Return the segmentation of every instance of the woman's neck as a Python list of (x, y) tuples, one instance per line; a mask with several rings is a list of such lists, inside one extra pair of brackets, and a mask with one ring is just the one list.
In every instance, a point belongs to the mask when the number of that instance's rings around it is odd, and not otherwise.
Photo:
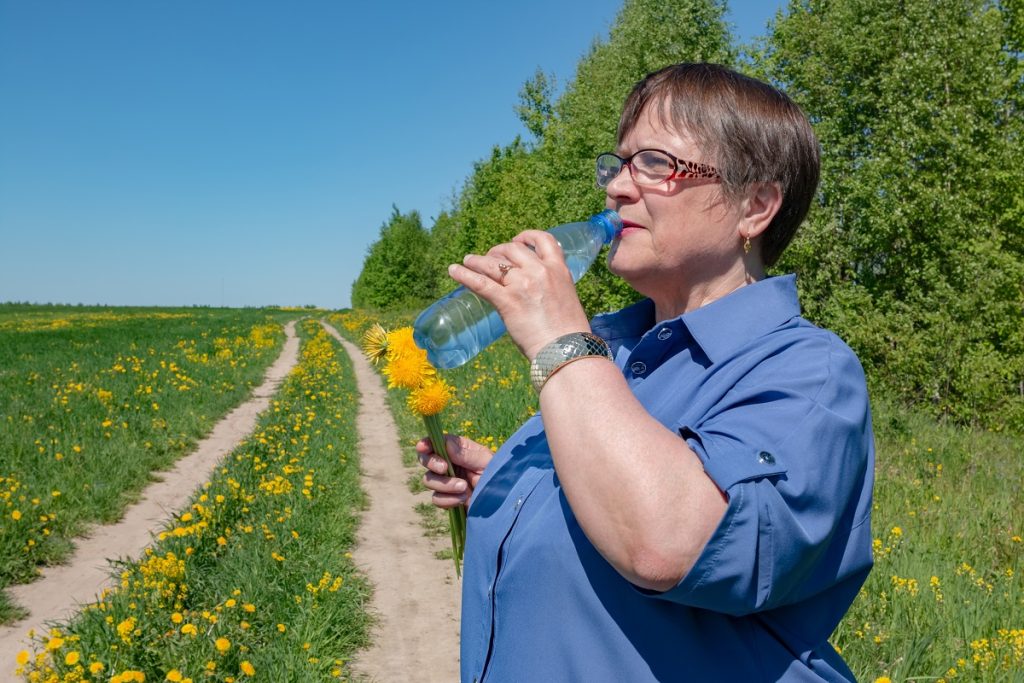
[(656, 320), (661, 321), (670, 319), (699, 308), (719, 299), (747, 285), (765, 279), (764, 269), (741, 266), (712, 281), (700, 282), (689, 286), (685, 285), (680, 289), (662, 296), (650, 295), (655, 305)]

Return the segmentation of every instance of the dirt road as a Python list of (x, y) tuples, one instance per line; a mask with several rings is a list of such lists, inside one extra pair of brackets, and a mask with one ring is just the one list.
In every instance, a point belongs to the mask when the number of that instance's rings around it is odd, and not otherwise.
[(380, 683), (406, 681), (451, 683), (459, 678), (458, 639), (461, 588), (455, 577), (451, 561), (437, 559), (434, 554), (447, 543), (447, 537), (440, 540), (425, 537), (414, 507), (418, 501), (430, 501), (428, 492), (414, 496), (407, 487), (408, 471), (403, 465), (397, 431), (385, 399), (385, 391), (381, 380), (356, 346), (345, 340), (328, 324), (326, 329), (341, 342), (353, 361), (361, 398), (358, 419), (363, 487), (369, 497), (369, 506), (363, 517), (354, 558), (358, 566), (366, 572), (374, 586), (371, 609), (378, 620), (371, 647), (358, 655), (351, 668), (356, 674)]

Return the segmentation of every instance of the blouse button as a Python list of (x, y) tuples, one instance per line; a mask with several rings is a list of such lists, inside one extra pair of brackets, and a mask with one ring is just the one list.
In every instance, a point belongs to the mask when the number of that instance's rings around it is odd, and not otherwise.
[(631, 364), (630, 369), (634, 375), (643, 375), (646, 371), (646, 364), (640, 361), (638, 361)]
[(770, 453), (766, 451), (761, 451), (758, 456), (759, 463), (766, 465), (771, 465), (775, 464), (775, 460), (774, 456)]
[(657, 338), (660, 340), (666, 340), (671, 337), (673, 333), (671, 329), (666, 327), (658, 331)]
[(523, 501), (523, 497), (518, 497), (514, 504), (514, 509), (517, 510), (521, 507)]

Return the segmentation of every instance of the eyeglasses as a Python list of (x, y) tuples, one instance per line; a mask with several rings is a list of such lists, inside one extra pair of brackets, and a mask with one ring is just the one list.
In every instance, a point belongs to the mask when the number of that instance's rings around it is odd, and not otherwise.
[(596, 183), (599, 188), (606, 188), (621, 171), (624, 166), (628, 167), (633, 181), (640, 185), (651, 186), (676, 178), (721, 178), (719, 171), (713, 167), (706, 164), (681, 160), (664, 151), (644, 148), (625, 158), (612, 153), (601, 153), (596, 159)]

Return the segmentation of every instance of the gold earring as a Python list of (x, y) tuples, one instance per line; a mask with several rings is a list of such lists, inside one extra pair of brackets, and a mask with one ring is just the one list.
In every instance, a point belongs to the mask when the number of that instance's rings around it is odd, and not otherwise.
[(743, 245), (743, 249), (745, 254), (749, 254), (752, 247), (751, 242), (748, 235), (745, 239)]

